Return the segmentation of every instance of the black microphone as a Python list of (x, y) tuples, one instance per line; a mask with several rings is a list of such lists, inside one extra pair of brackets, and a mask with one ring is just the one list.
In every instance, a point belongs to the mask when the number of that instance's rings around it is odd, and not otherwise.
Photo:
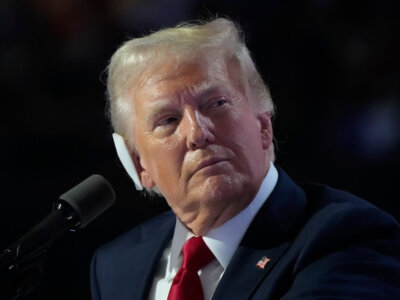
[(84, 227), (96, 218), (107, 209), (115, 202), (115, 193), (111, 185), (105, 178), (100, 175), (93, 175), (60, 196), (60, 198), (54, 203), (52, 212), (33, 228), (0, 254), (0, 277), (9, 275), (13, 273), (25, 271), (29, 268), (29, 265), (36, 261), (43, 255), (53, 239), (68, 230), (75, 230)]

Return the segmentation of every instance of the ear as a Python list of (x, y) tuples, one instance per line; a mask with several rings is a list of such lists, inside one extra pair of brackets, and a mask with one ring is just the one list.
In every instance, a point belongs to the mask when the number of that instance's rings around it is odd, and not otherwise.
[[(140, 157), (134, 153), (132, 156), (127, 146), (123, 137), (117, 133), (113, 133), (112, 135), (115, 147), (116, 147), (117, 154), (121, 162), (128, 174), (134, 182), (137, 190), (143, 190), (143, 185), (147, 188), (152, 188), (155, 184), (151, 179), (148, 173), (142, 166), (140, 162)], [(140, 173), (140, 179), (138, 178)]]
[(261, 131), (262, 144), (264, 149), (268, 149), (272, 143), (273, 139), (273, 132), (270, 114), (269, 112), (264, 112), (260, 114), (259, 113), (257, 117), (260, 123), (261, 128), (260, 133)]
[(144, 166), (139, 155), (135, 153), (133, 154), (131, 154), (132, 159), (135, 166), (136, 171), (143, 187), (150, 189), (152, 188), (156, 185), (155, 184), (147, 170)]

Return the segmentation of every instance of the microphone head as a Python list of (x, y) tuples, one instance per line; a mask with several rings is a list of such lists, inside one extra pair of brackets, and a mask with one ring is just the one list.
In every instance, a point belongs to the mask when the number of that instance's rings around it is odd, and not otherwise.
[(102, 175), (94, 174), (89, 177), (65, 193), (61, 195), (59, 199), (68, 203), (75, 211), (78, 215), (80, 222), (79, 227), (83, 228), (91, 222), (111, 206), (115, 201), (115, 192), (111, 185)]

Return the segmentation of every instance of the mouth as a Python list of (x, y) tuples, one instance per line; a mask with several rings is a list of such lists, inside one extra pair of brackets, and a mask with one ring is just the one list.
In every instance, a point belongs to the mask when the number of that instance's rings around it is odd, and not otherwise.
[(219, 157), (213, 157), (206, 159), (200, 162), (202, 163), (198, 164), (193, 173), (193, 174), (205, 168), (218, 164), (222, 162), (228, 161), (228, 159)]

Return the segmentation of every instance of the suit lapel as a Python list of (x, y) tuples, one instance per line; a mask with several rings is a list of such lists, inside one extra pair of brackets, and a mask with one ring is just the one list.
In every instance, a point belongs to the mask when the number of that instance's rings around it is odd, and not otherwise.
[(151, 227), (152, 228), (143, 227), (141, 234), (141, 242), (134, 242), (132, 246), (118, 256), (115, 262), (118, 266), (114, 269), (119, 271), (114, 276), (113, 290), (118, 291), (119, 299), (144, 299), (148, 298), (149, 290), (153, 281), (154, 273), (162, 255), (164, 249), (172, 237), (175, 221), (175, 216), (171, 214), (171, 218), (159, 228)]
[(173, 234), (173, 225), (170, 229), (165, 231), (151, 239), (150, 239), (143, 243), (138, 251), (141, 253), (147, 254), (140, 260), (142, 268), (142, 271), (137, 273), (140, 277), (140, 281), (133, 281), (135, 282), (139, 282), (137, 289), (138, 295), (137, 299), (147, 299), (154, 277), (154, 273), (156, 269), (162, 255), (164, 249), (168, 243), (171, 239)]
[(253, 294), (261, 282), (273, 268), (274, 266), (289, 247), (297, 224), (304, 209), (306, 204), (306, 199), (303, 191), (279, 168), (279, 175), (278, 181), (275, 188), (252, 222), (226, 270), (214, 294), (213, 299), (249, 299)]
[[(249, 299), (257, 287), (263, 279), (270, 271), (290, 244), (289, 242), (285, 242), (275, 248), (267, 249), (250, 249), (243, 246), (240, 246), (236, 252), (234, 257), (222, 278), (213, 296), (213, 299)], [(264, 267), (257, 267), (258, 263), (265, 264)]]

